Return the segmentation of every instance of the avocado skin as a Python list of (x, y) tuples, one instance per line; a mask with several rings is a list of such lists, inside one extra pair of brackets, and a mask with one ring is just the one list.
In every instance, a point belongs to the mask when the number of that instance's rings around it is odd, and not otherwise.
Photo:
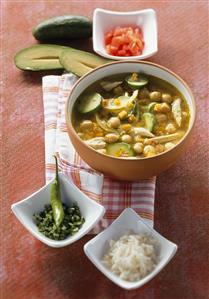
[(73, 40), (77, 39), (88, 38), (92, 36), (92, 23), (87, 17), (71, 15), (63, 15), (65, 16), (60, 16), (51, 18), (44, 21), (37, 25), (33, 30), (33, 35), (37, 40), (45, 42), (59, 40)]

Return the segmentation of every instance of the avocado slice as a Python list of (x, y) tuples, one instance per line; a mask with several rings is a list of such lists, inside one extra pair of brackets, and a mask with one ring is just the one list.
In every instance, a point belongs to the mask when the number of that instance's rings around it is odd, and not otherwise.
[(67, 49), (67, 47), (56, 45), (45, 44), (41, 45), (35, 45), (21, 50), (15, 55), (14, 60), (15, 64), (19, 69), (24, 70), (37, 71), (46, 70), (57, 69), (61, 69), (64, 67), (60, 64), (59, 60), (59, 56), (63, 50)]
[(92, 70), (97, 67), (107, 63), (112, 62), (112, 60), (102, 58), (97, 55), (87, 52), (71, 48), (68, 48), (62, 52), (59, 58), (61, 64), (67, 71), (71, 72), (80, 77), (84, 75), (88, 72)]

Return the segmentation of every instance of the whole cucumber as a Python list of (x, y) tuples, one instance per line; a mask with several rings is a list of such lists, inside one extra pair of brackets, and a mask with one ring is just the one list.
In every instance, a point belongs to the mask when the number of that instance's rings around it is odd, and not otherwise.
[(82, 16), (70, 15), (65, 15), (63, 16), (59, 16), (48, 19), (42, 22), (36, 26), (33, 30), (33, 35), (37, 40), (45, 42), (63, 40), (72, 40), (77, 39), (88, 38), (92, 36), (92, 24), (91, 20), (86, 17)]

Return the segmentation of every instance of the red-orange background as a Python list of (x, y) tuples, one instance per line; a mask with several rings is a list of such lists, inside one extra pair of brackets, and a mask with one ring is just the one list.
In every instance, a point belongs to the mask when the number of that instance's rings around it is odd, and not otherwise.
[[(107, 299), (111, 298), (122, 299), (209, 299), (209, 272), (208, 268), (209, 250), (209, 239), (208, 235), (209, 225), (209, 193), (208, 186), (209, 176), (208, 149), (209, 145), (208, 114), (208, 61), (209, 53), (208, 44), (209, 12), (208, 1), (45, 1), (1, 1), (1, 45), (2, 55), (1, 59), (2, 127), (1, 219), (1, 250), (0, 279), (1, 299), (64, 299), (68, 298)], [(149, 60), (166, 66), (181, 76), (192, 88), (197, 104), (197, 119), (193, 139), (186, 153), (175, 166), (159, 176), (157, 180), (155, 215), (155, 229), (179, 245), (177, 254), (167, 267), (152, 281), (142, 288), (131, 292), (125, 291), (114, 285), (101, 274), (84, 256), (82, 248), (89, 236), (70, 246), (62, 249), (54, 249), (47, 247), (35, 239), (27, 232), (10, 211), (11, 204), (29, 195), (44, 184), (44, 140), (43, 107), (41, 89), (41, 74), (22, 73), (14, 66), (13, 55), (19, 50), (36, 42), (31, 34), (32, 27), (47, 17), (65, 14), (80, 14), (91, 16), (95, 7), (126, 11), (152, 7), (157, 11), (159, 31), (159, 52)]]

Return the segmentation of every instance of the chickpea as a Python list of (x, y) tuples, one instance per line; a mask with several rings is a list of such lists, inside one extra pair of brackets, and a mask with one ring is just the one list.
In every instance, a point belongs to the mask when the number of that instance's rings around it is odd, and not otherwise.
[(157, 115), (155, 116), (158, 123), (161, 123), (166, 121), (167, 119), (167, 118), (166, 114), (161, 113), (157, 113), (159, 114), (155, 114)]
[(150, 100), (153, 101), (160, 101), (161, 99), (161, 92), (157, 91), (154, 91), (150, 93)]
[(123, 110), (118, 114), (118, 116), (121, 120), (126, 118), (128, 114), (127, 111)]
[(162, 153), (165, 149), (164, 145), (160, 144), (159, 144), (155, 146), (156, 153)]
[(113, 128), (118, 128), (120, 125), (120, 119), (117, 117), (111, 117), (108, 121), (109, 126)]
[(106, 154), (107, 153), (106, 149), (99, 149), (96, 151), (102, 154)]
[(120, 136), (114, 133), (109, 133), (104, 136), (106, 137), (104, 137), (106, 142), (109, 143), (113, 143), (117, 141), (118, 141), (119, 137)]
[(171, 95), (166, 93), (164, 94), (162, 94), (162, 101), (168, 103), (169, 104), (173, 101)]
[(168, 142), (166, 143), (165, 144), (165, 150), (167, 150), (171, 149), (176, 145), (172, 142)]
[(150, 157), (155, 155), (156, 154), (155, 147), (151, 145), (146, 145), (144, 148), (143, 152), (146, 157)]
[(168, 113), (170, 111), (170, 107), (169, 104), (165, 103), (161, 103), (163, 104), (156, 104), (154, 107), (154, 111), (158, 113), (158, 112), (163, 113)]
[(144, 141), (144, 140), (140, 135), (136, 135), (135, 137), (134, 135), (134, 140), (135, 142), (139, 142), (143, 143)]
[(80, 125), (81, 130), (85, 131), (86, 130), (91, 130), (93, 127), (93, 122), (90, 120), (84, 120)]
[(126, 134), (124, 134), (121, 138), (122, 141), (126, 143), (131, 143), (132, 141), (132, 137), (130, 135)]
[(139, 142), (138, 142), (136, 143), (135, 143), (133, 147), (134, 151), (138, 154), (141, 154), (143, 151), (143, 144)]
[(176, 130), (175, 126), (171, 123), (168, 123), (166, 127), (165, 128), (166, 132), (170, 134), (170, 133), (174, 133)]

